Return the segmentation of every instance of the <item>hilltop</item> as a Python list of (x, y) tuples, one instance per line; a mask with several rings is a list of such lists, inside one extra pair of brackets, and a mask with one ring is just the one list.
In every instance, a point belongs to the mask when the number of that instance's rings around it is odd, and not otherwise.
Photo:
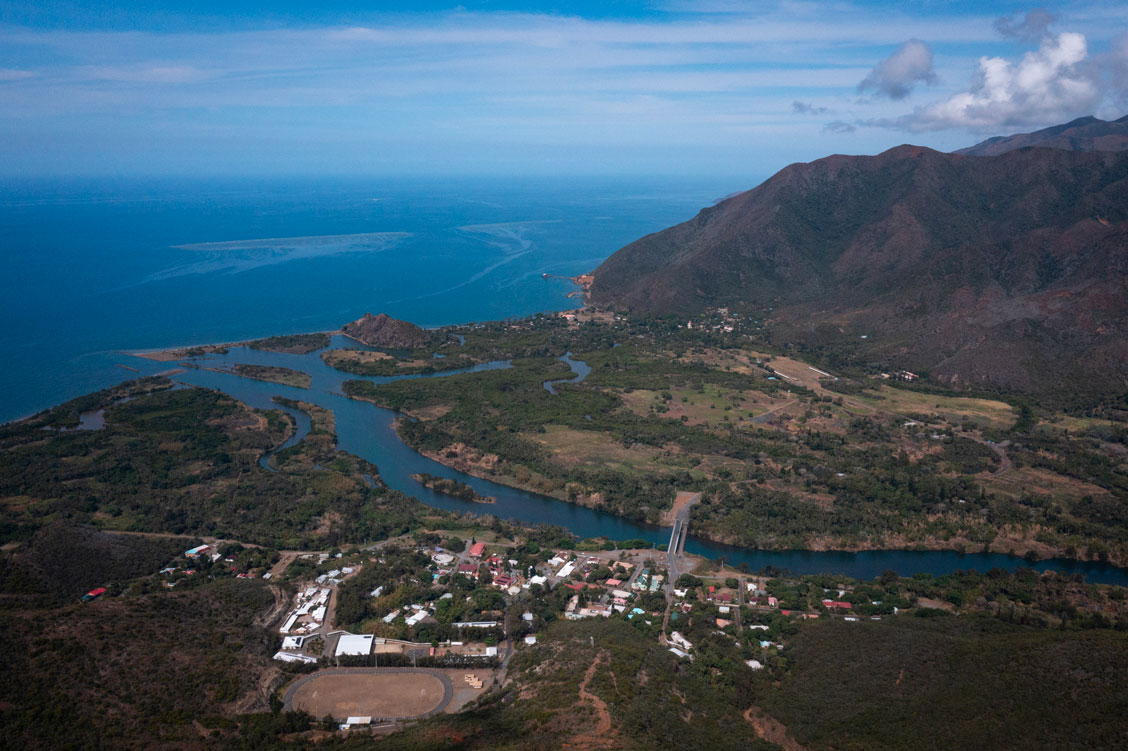
[[(834, 156), (785, 168), (758, 187), (705, 209), (687, 222), (640, 239), (616, 252), (593, 272), (592, 303), (642, 314), (691, 314), (722, 305), (766, 322), (774, 340), (818, 349), (837, 363), (872, 363), (927, 372), (941, 382), (1044, 393), (1079, 388), (1105, 394), (1122, 392), (1128, 372), (1128, 348), (1124, 314), (1128, 301), (1128, 153), (1023, 148), (987, 159), (904, 145), (875, 156)], [(1077, 362), (1085, 362), (1084, 382), (1079, 384)]]
[(1029, 133), (993, 137), (973, 146), (958, 150), (952, 153), (979, 156), (995, 156), (1017, 149), (1029, 147), (1050, 148), (1077, 151), (1128, 151), (1128, 115), (1112, 122), (1089, 116), (1080, 118), (1065, 124), (1054, 126)]
[(382, 313), (375, 316), (367, 312), (363, 317), (344, 326), (342, 330), (345, 334), (367, 345), (375, 347), (387, 347), (403, 349), (412, 349), (423, 346), (431, 339), (431, 335), (423, 329), (412, 323), (392, 318), (386, 314)]

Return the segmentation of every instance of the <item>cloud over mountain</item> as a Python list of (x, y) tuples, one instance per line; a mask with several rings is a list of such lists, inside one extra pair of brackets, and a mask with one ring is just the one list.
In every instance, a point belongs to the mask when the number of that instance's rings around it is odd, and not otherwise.
[(1101, 99), (1101, 91), (1090, 69), (1086, 67), (1087, 45), (1085, 35), (1066, 32), (1044, 39), (1037, 50), (1029, 52), (1016, 64), (999, 57), (980, 58), (977, 78), (969, 90), (954, 95), (945, 100), (918, 108), (911, 114), (893, 123), (914, 131), (926, 131), (955, 128), (989, 131), (1008, 126), (1038, 124), (1069, 119), (1092, 112)]
[(936, 83), (937, 79), (933, 69), (933, 54), (928, 45), (919, 40), (911, 39), (903, 44), (889, 57), (879, 62), (858, 86), (858, 91), (862, 93), (869, 92), (895, 100), (905, 99), (916, 84), (922, 82), (930, 84)]

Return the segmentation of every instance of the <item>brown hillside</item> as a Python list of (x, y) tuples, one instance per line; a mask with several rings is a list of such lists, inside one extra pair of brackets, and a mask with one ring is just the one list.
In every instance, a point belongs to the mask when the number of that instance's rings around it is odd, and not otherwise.
[(403, 349), (412, 349), (423, 346), (431, 339), (431, 334), (412, 323), (395, 319), (383, 313), (374, 316), (367, 312), (363, 317), (343, 327), (343, 333), (369, 346)]
[(1128, 371), (1128, 154), (1026, 148), (989, 159), (937, 152), (917, 146), (900, 146), (876, 156), (836, 156), (787, 167), (758, 187), (704, 210), (690, 221), (643, 238), (616, 252), (595, 271), (592, 302), (640, 312), (691, 312), (726, 305), (766, 319), (780, 339), (822, 346), (850, 346), (865, 360), (930, 372), (944, 380), (1037, 391), (1083, 383), (1088, 390), (1123, 392)]

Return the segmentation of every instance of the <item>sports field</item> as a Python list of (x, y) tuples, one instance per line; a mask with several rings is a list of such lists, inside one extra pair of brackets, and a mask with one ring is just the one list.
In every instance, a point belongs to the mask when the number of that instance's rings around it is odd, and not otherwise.
[(350, 716), (371, 716), (375, 718), (403, 718), (420, 716), (441, 708), (449, 701), (451, 691), (442, 679), (431, 673), (388, 669), (371, 672), (345, 672), (327, 671), (312, 676), (299, 682), (288, 701), (294, 709), (303, 710), (316, 717), (330, 715), (338, 719)]

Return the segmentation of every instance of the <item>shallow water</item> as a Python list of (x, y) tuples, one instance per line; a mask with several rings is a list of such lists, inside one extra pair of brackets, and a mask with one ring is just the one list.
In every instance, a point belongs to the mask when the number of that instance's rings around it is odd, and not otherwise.
[(745, 186), (711, 181), (595, 180), (419, 180), (379, 178), (329, 181), (255, 180), (94, 183), (9, 180), (0, 185), (0, 262), (5, 270), (0, 305), (0, 423), (128, 379), (165, 370), (166, 365), (131, 361), (119, 352), (252, 339), (273, 335), (335, 329), (367, 312), (382, 312), (426, 326), (504, 319), (575, 307), (570, 282), (541, 275), (569, 276), (589, 271), (614, 251), (641, 236), (689, 218), (719, 197)]

